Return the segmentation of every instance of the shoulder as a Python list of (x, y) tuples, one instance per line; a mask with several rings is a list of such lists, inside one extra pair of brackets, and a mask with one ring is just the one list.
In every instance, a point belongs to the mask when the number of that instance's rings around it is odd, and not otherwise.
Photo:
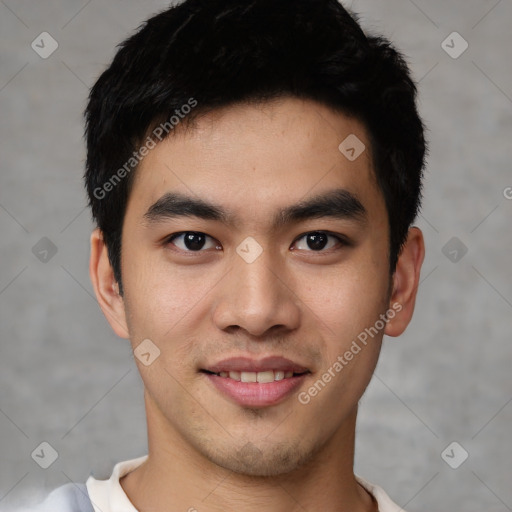
[(26, 512), (54, 512), (57, 510), (60, 512), (94, 512), (87, 490), (86, 485), (81, 483), (69, 483), (53, 490), (46, 498), (43, 502), (27, 509)]

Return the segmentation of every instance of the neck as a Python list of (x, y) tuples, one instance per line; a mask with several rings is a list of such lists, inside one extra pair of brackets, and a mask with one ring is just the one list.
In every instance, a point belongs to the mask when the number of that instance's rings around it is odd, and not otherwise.
[(362, 512), (378, 510), (372, 498), (357, 482), (353, 473), (355, 430), (357, 408), (309, 462), (290, 473), (274, 476), (251, 476), (235, 473), (212, 462), (200, 453), (177, 432), (169, 427), (168, 423), (146, 392), (145, 398), (148, 427), (148, 440), (149, 456), (142, 465), (120, 479), (121, 486), (139, 512), (174, 510), (209, 512), (260, 512), (263, 507), (269, 512), (297, 512), (307, 510), (323, 510), (327, 512)]

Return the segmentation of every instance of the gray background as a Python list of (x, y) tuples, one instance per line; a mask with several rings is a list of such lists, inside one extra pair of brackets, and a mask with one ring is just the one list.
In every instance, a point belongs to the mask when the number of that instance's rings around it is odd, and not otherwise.
[[(364, 28), (386, 34), (403, 50), (419, 83), (421, 113), (429, 129), (430, 151), (423, 212), (417, 223), (424, 231), (427, 250), (415, 317), (402, 338), (386, 340), (376, 374), (361, 404), (356, 451), (356, 473), (381, 486), (407, 511), (474, 511), (501, 512), (512, 509), (512, 393), (510, 336), (512, 299), (510, 272), (512, 201), (511, 145), (512, 111), (511, 29), (512, 4), (511, 0), (387, 0), (345, 2), (360, 14)], [(113, 56), (117, 45), (145, 19), (168, 5), (165, 1), (100, 0), (3, 0), (0, 4), (0, 228), (1, 232), (0, 291), (0, 508), (28, 499), (69, 481), (84, 482), (91, 472), (98, 478), (107, 478), (116, 462), (146, 454), (146, 431), (141, 383), (128, 342), (114, 337), (93, 296), (87, 269), (91, 223), (81, 179), (84, 165), (82, 113), (89, 88)], [(30, 456), (43, 440), (49, 442), (60, 454), (54, 465), (44, 471)], [(45, 30), (57, 40), (59, 48), (47, 59), (40, 58), (30, 44)], [(440, 454), (455, 440), (470, 454), (458, 469), (451, 469)], [(454, 60), (440, 45), (455, 30), (470, 44), (468, 50)], [(32, 249), (45, 236), (58, 248), (55, 255), (39, 253), (37, 258)], [(458, 448), (449, 453), (452, 464), (463, 452)], [(461, 49), (458, 41), (444, 43)], [(453, 236), (457, 240), (443, 250)]]

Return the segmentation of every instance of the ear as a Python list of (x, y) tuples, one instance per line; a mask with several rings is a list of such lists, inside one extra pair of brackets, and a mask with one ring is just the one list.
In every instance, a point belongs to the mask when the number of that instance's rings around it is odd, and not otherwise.
[(405, 330), (413, 315), (421, 268), (425, 254), (423, 235), (420, 229), (416, 227), (413, 227), (409, 230), (407, 239), (398, 258), (397, 265), (393, 277), (393, 286), (388, 310), (396, 312), (393, 317), (389, 316), (384, 332), (386, 335), (394, 337), (401, 335)]
[(91, 235), (91, 248), (89, 268), (90, 277), (92, 282), (96, 297), (101, 308), (111, 327), (118, 336), (122, 338), (129, 338), (129, 331), (127, 325), (124, 301), (119, 292), (118, 284), (115, 279), (113, 270), (108, 257), (107, 247), (103, 239), (102, 233), (99, 229), (95, 229)]

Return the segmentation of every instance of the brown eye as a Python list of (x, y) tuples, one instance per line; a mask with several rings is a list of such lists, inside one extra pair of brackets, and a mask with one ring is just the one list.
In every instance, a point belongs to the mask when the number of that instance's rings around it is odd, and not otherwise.
[(218, 248), (218, 246), (215, 242), (214, 239), (202, 232), (188, 231), (173, 235), (168, 239), (167, 243), (171, 243), (181, 250), (189, 252), (201, 252), (202, 249)]
[(342, 245), (344, 241), (341, 237), (334, 235), (321, 231), (316, 231), (314, 232), (306, 233), (299, 238), (296, 244), (301, 240), (305, 239), (305, 243), (306, 244), (302, 243), (302, 247), (298, 246), (297, 248), (300, 250), (319, 252), (325, 249), (330, 249), (341, 243)]

